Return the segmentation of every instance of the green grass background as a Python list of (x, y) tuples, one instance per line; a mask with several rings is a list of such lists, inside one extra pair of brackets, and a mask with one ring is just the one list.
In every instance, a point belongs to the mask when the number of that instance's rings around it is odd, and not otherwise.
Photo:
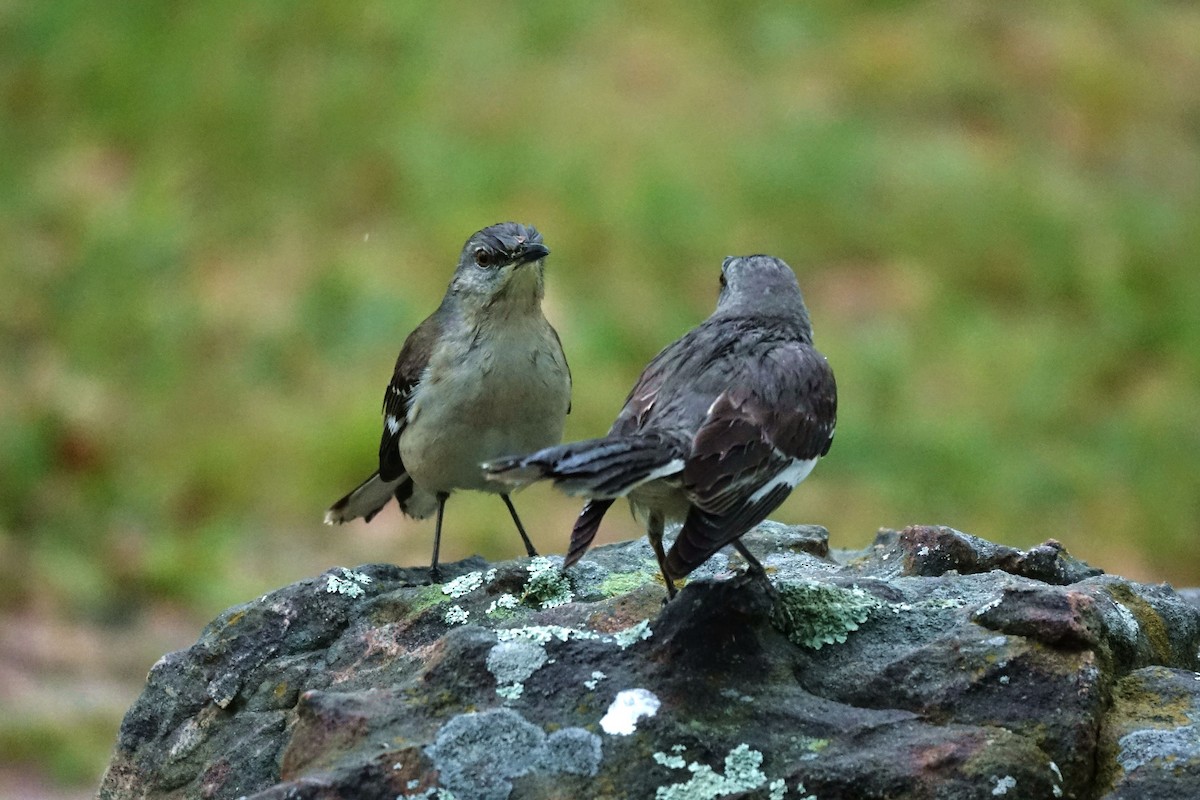
[[(1142, 579), (1200, 584), (1200, 8), (1188, 3), (1099, 0), (1054, 2), (434, 3), (90, 2), (0, 3), (0, 608), (4, 613), (0, 784), (68, 794), (94, 788), (123, 711), (161, 650), (187, 645), (218, 610), (340, 563), (427, 561), (433, 526), (386, 514), (370, 526), (324, 529), (322, 510), (373, 468), (382, 394), (402, 338), (437, 304), (466, 235), (505, 218), (538, 225), (550, 247), (547, 307), (575, 370), (570, 439), (602, 433), (646, 360), (711, 311), (722, 256), (769, 251), (795, 267), (842, 394), (837, 440), (829, 456), (775, 517), (827, 525), (836, 546), (863, 546), (879, 527), (936, 522), (1023, 547), (1052, 537), (1104, 569)], [(450, 502), (444, 556), (514, 557), (522, 550), (497, 499), (461, 496)], [(541, 550), (561, 553), (578, 504), (537, 487), (516, 499)], [(619, 513), (605, 523), (608, 540), (638, 535), (634, 522)]]

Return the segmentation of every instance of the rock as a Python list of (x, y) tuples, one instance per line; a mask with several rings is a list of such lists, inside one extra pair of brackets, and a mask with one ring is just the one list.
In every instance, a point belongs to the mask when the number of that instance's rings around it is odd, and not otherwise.
[(443, 566), (446, 585), (422, 585), (427, 571), (383, 565), (337, 568), (230, 610), (209, 625), (194, 646), (161, 659), (125, 720), (100, 791), (101, 798), (564, 798), (991, 798), (1200, 797), (1200, 612), (1194, 595), (1108, 576), (1074, 559), (1055, 541), (1022, 552), (939, 526), (883, 532), (865, 552), (829, 552), (824, 529), (765, 523), (744, 539), (768, 569), (771, 585), (747, 575), (737, 554), (717, 554), (667, 603), (652, 551), (644, 539), (596, 549), (564, 576), (555, 557), (489, 564), (478, 558)]
[(1114, 689), (1113, 703), (1101, 732), (1101, 747), (1103, 771), (1098, 784), (1109, 790), (1102, 795), (1106, 800), (1152, 798), (1156, 800), (1194, 800), (1200, 781), (1200, 673), (1152, 665), (1138, 670), (1119, 680)]

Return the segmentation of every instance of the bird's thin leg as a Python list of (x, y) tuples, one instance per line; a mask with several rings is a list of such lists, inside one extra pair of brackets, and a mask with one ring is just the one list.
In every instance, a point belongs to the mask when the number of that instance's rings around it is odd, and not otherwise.
[(433, 551), (430, 573), (431, 582), (436, 584), (441, 582), (441, 576), (440, 569), (438, 565), (441, 532), (445, 505), (450, 493), (446, 492), (437, 492), (436, 497), (438, 504)]
[(766, 574), (765, 569), (761, 563), (739, 539), (734, 539), (732, 544), (748, 565), (748, 572), (753, 578), (764, 580), (770, 595), (774, 597), (777, 594), (775, 588)]
[(735, 539), (732, 543), (733, 546), (747, 563), (749, 572), (757, 577), (765, 576), (765, 569), (759, 561), (739, 539)]
[(674, 598), (676, 591), (675, 585), (666, 568), (666, 555), (662, 543), (664, 524), (663, 518), (660, 514), (650, 513), (647, 524), (647, 536), (654, 550), (668, 593), (668, 601)]
[(516, 510), (508, 494), (502, 494), (500, 495), (508, 509), (515, 525), (523, 541), (529, 557), (538, 557), (537, 552), (527, 535), (519, 518)]

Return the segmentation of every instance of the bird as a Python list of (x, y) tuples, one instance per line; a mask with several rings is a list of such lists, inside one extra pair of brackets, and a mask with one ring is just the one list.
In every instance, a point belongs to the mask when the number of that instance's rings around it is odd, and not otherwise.
[[(589, 548), (609, 507), (620, 497), (627, 497), (636, 517), (643, 519), (671, 600), (676, 594), (675, 584), (727, 544), (733, 544), (756, 576), (766, 575), (761, 564), (739, 539), (780, 505), (829, 450), (835, 433), (837, 402), (836, 383), (827, 359), (814, 347), (812, 326), (795, 273), (782, 259), (760, 254), (723, 260), (719, 296), (713, 315), (657, 354), (640, 375), (606, 436), (547, 448), (528, 454), (498, 459), (483, 465), (489, 477), (520, 485), (547, 478), (567, 494), (588, 498), (573, 528), (563, 569), (575, 564)], [(669, 553), (664, 551), (662, 539), (666, 522), (683, 522)]]
[(429, 579), (436, 584), (441, 580), (438, 558), (444, 513), (448, 496), (458, 489), (500, 494), (530, 557), (538, 555), (510, 499), (511, 485), (490, 479), (480, 471), (480, 463), (507, 453), (540, 449), (560, 442), (571, 401), (571, 374), (558, 334), (543, 314), (544, 260), (550, 252), (535, 227), (504, 221), (475, 232), (464, 245), (454, 273), (439, 307), (408, 336), (398, 356), (383, 402), (384, 425), (379, 450), (378, 470), (326, 510), (324, 522), (331, 525), (361, 518), (368, 522), (394, 497), (403, 513), (419, 520), (437, 513)]

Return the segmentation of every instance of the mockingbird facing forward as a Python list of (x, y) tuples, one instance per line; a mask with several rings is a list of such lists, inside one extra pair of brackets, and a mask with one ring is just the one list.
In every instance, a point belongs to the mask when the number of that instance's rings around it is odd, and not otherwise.
[[(724, 260), (717, 308), (706, 321), (660, 352), (643, 371), (606, 437), (548, 448), (530, 455), (502, 459), (484, 465), (488, 475), (517, 484), (549, 477), (565, 493), (589, 497), (574, 527), (564, 568), (579, 560), (593, 540), (606, 511), (618, 497), (627, 496), (636, 515), (643, 518), (671, 598), (675, 593), (674, 581), (683, 578), (722, 547), (732, 543), (755, 573), (763, 574), (762, 566), (738, 539), (780, 505), (831, 446), (836, 418), (836, 385), (826, 358), (813, 347), (811, 325), (795, 275), (785, 262), (764, 254)], [(669, 553), (663, 553), (663, 524), (670, 519), (684, 522)]]
[(445, 503), (452, 490), (468, 489), (501, 494), (530, 556), (537, 555), (508, 496), (512, 486), (488, 478), (480, 471), (480, 463), (506, 454), (547, 447), (560, 441), (570, 404), (571, 377), (558, 335), (542, 313), (544, 261), (549, 252), (536, 229), (508, 221), (475, 233), (464, 245), (456, 270), (439, 308), (409, 335), (399, 355), (383, 401), (384, 423), (377, 472), (332, 506), (325, 514), (325, 524), (341, 523), (360, 517), (369, 522), (393, 496), (404, 513), (420, 520), (437, 511), (431, 571), (432, 581), (439, 582), (438, 556)]

